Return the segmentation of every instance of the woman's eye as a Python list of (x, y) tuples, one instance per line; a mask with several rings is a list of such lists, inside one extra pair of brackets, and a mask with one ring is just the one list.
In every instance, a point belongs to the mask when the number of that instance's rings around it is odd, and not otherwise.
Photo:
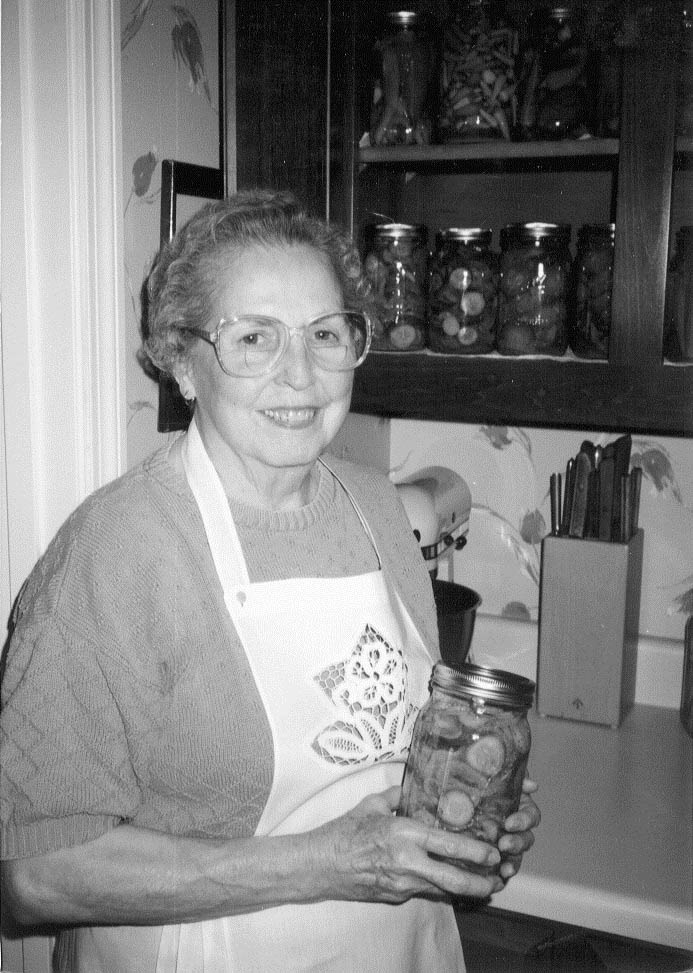
[(341, 340), (339, 334), (334, 331), (324, 328), (320, 328), (313, 332), (313, 339), (316, 343), (325, 344), (339, 344)]
[(278, 340), (276, 329), (253, 323), (244, 327), (240, 327), (232, 336), (236, 346), (243, 348), (253, 348), (258, 350), (269, 347), (274, 347)]
[(246, 345), (254, 346), (258, 345), (262, 343), (262, 336), (256, 332), (252, 333), (245, 334), (239, 337), (239, 343)]

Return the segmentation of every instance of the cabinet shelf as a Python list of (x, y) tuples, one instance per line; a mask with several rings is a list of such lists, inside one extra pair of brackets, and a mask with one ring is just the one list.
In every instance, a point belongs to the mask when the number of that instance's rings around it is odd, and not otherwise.
[[(358, 149), (359, 163), (397, 166), (409, 164), (415, 167), (432, 163), (445, 163), (485, 161), (557, 160), (562, 159), (577, 161), (583, 159), (616, 158), (619, 152), (619, 138), (592, 138), (581, 140), (511, 142), (507, 141), (494, 141), (453, 144), (378, 146), (363, 146)], [(693, 137), (678, 137), (675, 144), (675, 152), (680, 155), (689, 155), (693, 150)]]
[(372, 352), (355, 374), (352, 412), (404, 419), (420, 419), (479, 424), (533, 426), (619, 432), (626, 429), (636, 433), (693, 436), (693, 364), (669, 364), (637, 366), (611, 364), (607, 362), (548, 358), (506, 358), (494, 355), (469, 357), (429, 353)]
[[(348, 227), (358, 241), (374, 214), (387, 214), (392, 220), (432, 226), (489, 225), (493, 222), (454, 223), (470, 210), (476, 215), (487, 200), (496, 227), (511, 221), (526, 222), (525, 213), (551, 212), (551, 199), (557, 202), (556, 212), (575, 214), (564, 221), (578, 226), (577, 213), (604, 213), (583, 221), (606, 221), (604, 202), (610, 194), (607, 218), (616, 225), (609, 360), (604, 362), (551, 358), (440, 355), (432, 352), (373, 352), (355, 374), (352, 411), (389, 417), (470, 423), (534, 426), (693, 437), (693, 363), (664, 363), (666, 278), (672, 232), (672, 193), (675, 172), (688, 187), (693, 158), (693, 138), (676, 136), (677, 86), (671, 59), (681, 28), (678, 0), (662, 0), (655, 20), (644, 0), (635, 0), (632, 36), (622, 50), (620, 138), (525, 142), (502, 141), (422, 146), (361, 146), (359, 140), (368, 122), (362, 93), (370, 86), (361, 54), (366, 21), (362, 6), (350, 0), (336, 4), (334, 65), (338, 65), (334, 118), (343, 117), (343, 149), (330, 203), (330, 215)], [(546, 206), (536, 207), (537, 193), (546, 191)]]
[(619, 139), (605, 139), (513, 142), (503, 141), (475, 142), (456, 144), (381, 146), (364, 146), (359, 149), (359, 162), (366, 164), (394, 165), (407, 163), (417, 166), (426, 163), (507, 160), (540, 159), (617, 157), (619, 149)]

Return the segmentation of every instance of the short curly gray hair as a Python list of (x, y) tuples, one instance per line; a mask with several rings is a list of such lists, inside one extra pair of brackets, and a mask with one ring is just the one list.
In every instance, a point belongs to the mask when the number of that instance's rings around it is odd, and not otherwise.
[(147, 278), (144, 297), (146, 308), (143, 324), (143, 353), (158, 369), (173, 375), (177, 363), (184, 362), (195, 338), (180, 328), (185, 327), (204, 328), (209, 322), (221, 282), (220, 266), (236, 254), (251, 246), (287, 246), (301, 244), (312, 247), (327, 259), (342, 293), (345, 306), (354, 309), (366, 309), (368, 288), (361, 273), (361, 261), (350, 237), (341, 229), (309, 214), (291, 193), (258, 189), (240, 192), (225, 199), (208, 203), (195, 213), (161, 249)]

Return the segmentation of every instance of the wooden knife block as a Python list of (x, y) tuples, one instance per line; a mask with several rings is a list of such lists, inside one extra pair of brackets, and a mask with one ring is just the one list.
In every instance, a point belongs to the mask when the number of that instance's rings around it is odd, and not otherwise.
[(616, 728), (634, 703), (644, 534), (639, 528), (627, 544), (549, 535), (542, 542), (540, 589), (537, 688), (537, 710), (542, 715), (607, 725)]

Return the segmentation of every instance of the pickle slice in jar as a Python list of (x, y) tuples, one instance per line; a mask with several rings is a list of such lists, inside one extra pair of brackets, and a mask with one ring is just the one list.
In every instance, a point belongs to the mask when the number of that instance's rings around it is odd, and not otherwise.
[(453, 315), (447, 312), (442, 318), (440, 323), (442, 331), (449, 336), (457, 336), (460, 330), (460, 324), (457, 318)]
[(469, 316), (477, 316), (481, 314), (485, 307), (485, 300), (483, 296), (480, 292), (471, 290), (464, 293), (461, 298), (460, 305), (462, 311)]
[(475, 343), (479, 336), (476, 328), (466, 325), (460, 328), (457, 338), (461, 345), (465, 346), (469, 346)]
[(392, 328), (389, 332), (388, 337), (389, 341), (393, 347), (399, 350), (404, 350), (414, 344), (417, 339), (417, 332), (413, 325), (409, 324), (402, 324)]
[(467, 749), (466, 754), (467, 763), (473, 768), (490, 777), (494, 776), (500, 772), (504, 763), (506, 754), (504, 744), (497, 736), (490, 734), (481, 737), (470, 745)]
[(474, 804), (468, 794), (461, 790), (450, 790), (441, 795), (438, 805), (438, 818), (447, 829), (461, 829), (468, 825), (474, 814)]

